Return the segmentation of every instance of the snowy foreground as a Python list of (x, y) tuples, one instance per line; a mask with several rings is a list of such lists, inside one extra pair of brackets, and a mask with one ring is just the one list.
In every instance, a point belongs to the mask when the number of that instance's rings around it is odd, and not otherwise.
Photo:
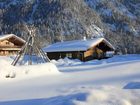
[[(87, 62), (81, 62), (78, 60), (61, 59), (57, 61), (53, 60), (51, 61), (52, 63), (43, 64), (31, 66), (30, 67), (24, 66), (19, 66), (15, 67), (11, 66), (12, 58), (4, 57), (0, 57), (0, 67), (1, 65), (0, 72), (0, 105), (140, 105), (140, 55), (127, 55), (121, 56), (114, 56), (113, 58), (101, 60), (95, 60)], [(9, 79), (4, 77), (8, 75), (12, 76)], [(58, 69), (54, 66), (57, 65)], [(51, 64), (55, 62), (55, 65)]]

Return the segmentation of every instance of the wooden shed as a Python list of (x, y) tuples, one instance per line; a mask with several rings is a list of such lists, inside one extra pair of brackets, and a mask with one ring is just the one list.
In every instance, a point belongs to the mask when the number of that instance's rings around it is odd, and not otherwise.
[(7, 35), (1, 35), (0, 38), (0, 56), (5, 56), (17, 54), (18, 50), (19, 52), (21, 48), (25, 43), (25, 41), (21, 38), (13, 34), (9, 34)]
[(108, 57), (106, 56), (107, 52), (113, 51), (112, 52), (116, 49), (104, 38), (93, 38), (95, 39), (87, 40), (76, 40), (70, 41), (60, 42), (50, 45), (47, 47), (43, 48), (43, 49), (47, 54), (50, 59), (53, 59), (58, 60), (58, 59), (67, 57), (73, 59), (80, 59), (82, 61), (86, 61), (96, 59), (102, 59)]

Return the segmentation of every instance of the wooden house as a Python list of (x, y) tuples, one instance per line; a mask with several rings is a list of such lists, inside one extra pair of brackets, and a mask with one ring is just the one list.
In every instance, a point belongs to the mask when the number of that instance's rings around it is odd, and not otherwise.
[(47, 53), (47, 54), (50, 59), (54, 59), (56, 60), (62, 58), (68, 57), (69, 58), (76, 59), (80, 59), (82, 61), (86, 61), (94, 59), (102, 59), (108, 57), (106, 56), (107, 52), (113, 52), (115, 49), (106, 39), (102, 38), (93, 38), (95, 39), (87, 40), (77, 40), (61, 42), (56, 43), (42, 49)]
[(7, 35), (1, 35), (0, 38), (0, 56), (5, 56), (17, 54), (17, 53), (25, 43), (25, 41), (21, 38), (13, 34), (9, 34)]

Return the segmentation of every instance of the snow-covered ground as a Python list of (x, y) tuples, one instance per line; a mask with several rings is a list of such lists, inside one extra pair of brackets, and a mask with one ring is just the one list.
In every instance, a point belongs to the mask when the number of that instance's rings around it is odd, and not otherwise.
[[(53, 60), (49, 63), (45, 64), (34, 65), (28, 68), (30, 70), (26, 73), (27, 66), (18, 67), (14, 67), (10, 66), (12, 59), (7, 57), (0, 57), (0, 67), (1, 65), (0, 72), (0, 105), (140, 105), (140, 65), (140, 55), (119, 55), (112, 58), (100, 60), (95, 60), (87, 62), (82, 62), (78, 60), (61, 59), (57, 61)], [(9, 69), (14, 71), (16, 75), (15, 78), (6, 78), (1, 75), (4, 75), (4, 71), (8, 71)], [(52, 63), (56, 63), (54, 64), (58, 67), (58, 71), (56, 67)]]
[[(11, 83), (11, 79), (13, 81), (18, 81), (24, 79), (43, 76), (50, 75), (55, 75), (60, 74), (60, 73), (57, 68), (55, 64), (54, 66), (54, 64), (50, 62), (51, 63), (37, 64), (39, 65), (32, 64), (34, 65), (27, 65), (25, 62), (25, 65), (17, 66), (12, 66), (11, 63), (13, 62), (13, 58), (15, 57), (0, 57), (0, 82), (5, 82), (3, 83), (10, 81)], [(15, 79), (12, 79), (13, 78)]]

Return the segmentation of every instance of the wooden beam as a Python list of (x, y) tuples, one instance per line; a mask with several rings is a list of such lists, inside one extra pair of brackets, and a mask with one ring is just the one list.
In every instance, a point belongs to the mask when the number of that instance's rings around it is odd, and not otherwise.
[(9, 51), (14, 50), (20, 51), (22, 49), (20, 48), (0, 48), (0, 50), (6, 50), (8, 51), (11, 50)]

